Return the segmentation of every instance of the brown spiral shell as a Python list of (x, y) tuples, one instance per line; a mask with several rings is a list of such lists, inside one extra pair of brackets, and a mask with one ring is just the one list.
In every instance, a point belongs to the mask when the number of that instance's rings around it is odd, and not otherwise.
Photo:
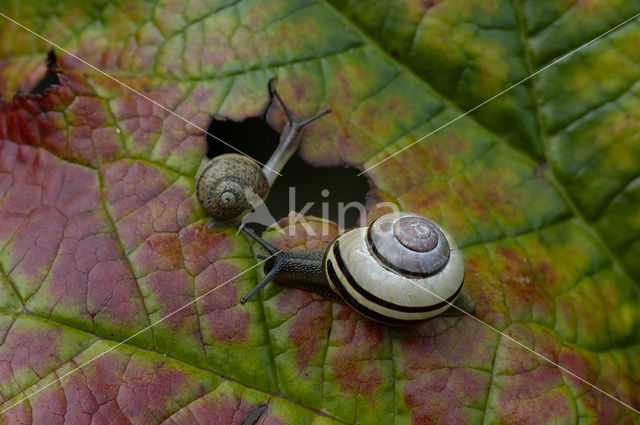
[(206, 164), (197, 176), (196, 185), (196, 196), (203, 210), (210, 216), (219, 220), (227, 220), (238, 216), (249, 209), (251, 205), (246, 195), (248, 189), (263, 199), (268, 195), (269, 185), (266, 177), (258, 164), (249, 158), (239, 154), (224, 154), (213, 158)]

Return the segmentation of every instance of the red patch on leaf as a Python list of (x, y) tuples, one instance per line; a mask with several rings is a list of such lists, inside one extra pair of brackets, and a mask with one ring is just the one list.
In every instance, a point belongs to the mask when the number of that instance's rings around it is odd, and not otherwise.
[(42, 146), (56, 155), (96, 167), (102, 162), (114, 158), (122, 149), (114, 131), (104, 131), (110, 120), (109, 114), (103, 101), (98, 98), (81, 78), (67, 74), (58, 74), (62, 84), (47, 89), (43, 95), (15, 96), (12, 102), (0, 104), (0, 139), (10, 140), (18, 143), (38, 147)]
[(206, 396), (189, 405), (187, 409), (182, 409), (162, 424), (182, 424), (186, 423), (205, 424), (234, 424), (239, 423), (246, 415), (250, 408), (242, 399), (234, 394), (213, 394), (204, 395)]
[(196, 296), (207, 294), (198, 301), (198, 309), (203, 325), (203, 330), (205, 337), (209, 337), (217, 341), (243, 343), (248, 339), (251, 316), (249, 312), (243, 310), (239, 304), (239, 296), (237, 287), (232, 280), (237, 276), (240, 271), (235, 265), (220, 261), (212, 264), (196, 278)]
[(436, 142), (426, 144), (423, 149), (427, 152), (428, 164), (436, 174), (444, 174), (448, 172), (453, 171), (451, 169), (449, 157), (450, 153), (446, 152), (441, 142), (436, 141)]
[(31, 406), (33, 410), (33, 423), (68, 423), (108, 423), (113, 424), (136, 423), (156, 423), (185, 401), (200, 397), (207, 391), (203, 386), (194, 381), (195, 376), (190, 372), (181, 369), (174, 364), (169, 364), (149, 358), (148, 353), (140, 353), (126, 354), (119, 350), (102, 354), (89, 363), (87, 357), (79, 358), (57, 374), (59, 375), (80, 364), (86, 363), (81, 370), (70, 374), (61, 381), (33, 397), (28, 404), (24, 403), (9, 411), (9, 415), (24, 416), (21, 412), (21, 406)]
[(106, 168), (103, 172), (107, 205), (116, 222), (126, 253), (138, 248), (153, 235), (159, 233), (170, 234), (176, 241), (170, 243), (170, 247), (156, 239), (152, 240), (151, 245), (144, 247), (145, 250), (160, 250), (158, 256), (167, 256), (164, 261), (166, 265), (180, 262), (175, 256), (179, 254), (177, 234), (192, 219), (195, 201), (191, 199), (186, 187), (179, 184), (171, 184), (171, 175), (152, 165), (140, 162), (120, 161)]
[(533, 314), (537, 317), (553, 317), (555, 305), (550, 295), (544, 290), (551, 285), (549, 279), (556, 280), (556, 274), (544, 259), (538, 264), (533, 262), (521, 249), (504, 246), (497, 246), (496, 251), (501, 258), (497, 263), (500, 273), (500, 278), (503, 282), (505, 299), (512, 319), (523, 319), (530, 320)]
[(245, 343), (248, 338), (248, 327), (251, 320), (251, 316), (248, 312), (237, 309), (231, 309), (227, 310), (215, 310), (208, 314), (204, 319), (207, 326), (207, 331), (215, 341), (225, 342)]
[(465, 178), (455, 178), (450, 181), (450, 186), (455, 193), (461, 200), (460, 204), (475, 221), (483, 223), (493, 223), (494, 219), (488, 207), (478, 196), (472, 182)]
[(19, 281), (18, 286), (23, 294), (30, 296), (36, 291), (52, 265), (63, 237), (63, 232), (67, 222), (66, 218), (56, 209), (50, 206), (42, 206), (34, 209), (14, 231), (13, 239), (10, 244), (11, 254), (7, 262), (9, 277)]
[[(572, 403), (567, 394), (560, 391), (550, 391), (545, 394), (537, 395), (534, 397), (518, 396), (517, 389), (509, 389), (504, 392), (499, 390), (501, 394), (495, 395), (498, 401), (496, 410), (499, 423), (530, 425), (535, 425), (543, 423), (573, 423), (575, 419), (575, 413), (571, 405)], [(518, 388), (525, 388), (527, 385), (522, 385)], [(531, 412), (536, 412), (532, 416)]]
[[(68, 106), (65, 112), (70, 118), (69, 139), (69, 156), (79, 160), (86, 159), (94, 166), (98, 166), (100, 162), (98, 160), (98, 153), (93, 143), (93, 131), (106, 125), (110, 119), (103, 102), (97, 97), (76, 97)], [(100, 148), (105, 148), (104, 153), (108, 159), (114, 159), (119, 147), (118, 140), (114, 137), (106, 140), (102, 139), (106, 146), (100, 146)], [(110, 143), (114, 145), (109, 146)]]
[(458, 369), (444, 367), (424, 374), (410, 381), (403, 386), (404, 401), (411, 410), (412, 425), (418, 425), (432, 423), (441, 423), (454, 425), (458, 424), (462, 425), (474, 422), (476, 412), (472, 408), (464, 409), (470, 400), (476, 401), (481, 399), (485, 394), (488, 378), (478, 371), (471, 369)]
[(122, 160), (109, 165), (101, 170), (105, 189), (105, 197), (109, 204), (114, 220), (118, 221), (161, 193), (168, 185), (168, 177), (158, 168), (140, 161), (130, 160)]
[(294, 315), (288, 324), (287, 337), (294, 347), (298, 347), (295, 354), (296, 364), (301, 372), (305, 371), (311, 362), (318, 354), (318, 349), (324, 346), (331, 323), (331, 303), (323, 300), (318, 296), (297, 289), (287, 289), (278, 299), (277, 306), (280, 313), (286, 316)]
[[(107, 353), (78, 372), (74, 372), (61, 381), (66, 402), (65, 423), (81, 424), (100, 423), (119, 424), (129, 423), (118, 406), (116, 399), (122, 378), (122, 374), (127, 364), (127, 359), (120, 356)], [(43, 397), (47, 396), (48, 392), (44, 391)], [(72, 363), (72, 367), (76, 367), (76, 363)], [(44, 413), (47, 409), (41, 409)]]
[[(300, 147), (298, 153), (305, 161), (315, 166), (329, 167), (343, 165), (355, 167), (367, 160), (366, 159), (375, 154), (375, 149), (365, 143), (360, 139), (351, 135), (347, 126), (333, 126), (325, 122), (325, 125), (312, 126), (304, 132), (309, 136), (304, 137)], [(332, 114), (336, 115), (338, 112), (334, 109)], [(334, 119), (339, 122), (337, 115)], [(320, 139), (323, 143), (317, 143)], [(306, 143), (305, 140), (312, 140)], [(322, 118), (327, 120), (330, 118)]]
[(212, 233), (206, 230), (204, 222), (181, 229), (178, 235), (184, 256), (185, 267), (193, 275), (197, 275), (217, 260), (229, 256), (234, 246), (233, 243), (227, 235), (223, 233)]
[[(553, 421), (572, 422), (575, 414), (572, 396), (563, 388), (564, 384), (562, 373), (556, 366), (515, 344), (507, 340), (499, 346), (493, 372), (494, 376), (493, 396), (489, 403), (493, 404), (492, 408), (499, 420), (509, 423), (520, 423), (524, 424), (545, 423)], [(561, 348), (559, 341), (550, 335), (530, 326), (516, 324), (505, 330), (506, 334), (555, 363), (558, 363), (558, 353)]]
[(482, 405), (488, 387), (491, 381), (491, 373), (482, 370), (493, 361), (494, 349), (498, 337), (496, 333), (473, 320), (462, 318), (436, 318), (397, 331), (401, 333), (393, 339), (397, 347), (399, 369), (398, 373), (404, 377), (402, 390), (405, 402), (412, 410), (412, 423), (417, 424), (436, 422), (457, 424), (474, 422), (474, 409), (465, 409), (466, 406)]
[[(19, 378), (19, 374), (26, 377), (25, 372), (30, 371), (39, 376), (46, 376), (59, 361), (57, 357), (57, 348), (62, 337), (62, 331), (49, 327), (38, 329), (31, 327), (24, 329), (18, 322), (13, 324), (16, 328), (11, 329), (0, 347), (0, 382), (6, 384)], [(2, 398), (6, 399), (10, 395), (2, 394)], [(18, 385), (27, 383), (18, 381)]]
[(172, 271), (184, 267), (180, 243), (176, 234), (170, 233), (154, 233), (140, 246), (136, 252), (136, 262), (142, 265), (150, 271), (160, 270), (165, 271)]
[(31, 406), (33, 418), (33, 424), (37, 424), (44, 423), (54, 425), (62, 425), (66, 424), (65, 415), (67, 409), (65, 395), (61, 389), (59, 383), (55, 383), (50, 391), (32, 401)]
[[(124, 415), (131, 421), (135, 423), (155, 423), (166, 416), (167, 411), (183, 387), (190, 386), (187, 382), (188, 377), (179, 370), (155, 362), (151, 362), (146, 358), (144, 362), (133, 360), (128, 366), (122, 378), (123, 382), (118, 390), (117, 401)], [(201, 389), (201, 394), (205, 392)]]
[[(55, 315), (76, 321), (84, 320), (88, 329), (92, 328), (92, 316), (103, 314), (109, 324), (120, 327), (144, 322), (134, 282), (124, 260), (115, 235), (108, 233), (110, 222), (102, 208), (96, 175), (93, 170), (63, 161), (44, 150), (5, 142), (1, 145), (0, 168), (6, 173), (0, 173), (0, 186), (7, 187), (4, 206), (0, 211), (0, 237), (11, 238), (10, 253), (5, 264), (21, 293), (30, 299), (26, 306), (34, 311), (48, 315), (55, 311)], [(108, 264), (107, 273), (96, 273), (100, 269), (105, 270), (103, 264)]]
[(142, 304), (136, 287), (136, 283), (124, 261), (103, 261), (94, 266), (88, 276), (87, 299), (88, 314), (99, 320), (103, 315), (106, 322), (119, 324), (121, 328), (135, 330), (142, 327), (145, 322)]
[[(405, 201), (411, 204), (410, 211), (431, 211), (438, 210), (438, 205), (443, 202), (448, 200), (450, 196), (450, 189), (447, 185), (434, 183), (430, 183), (428, 184), (416, 185), (400, 198)], [(435, 219), (431, 213), (429, 216)]]
[[(610, 362), (606, 355), (602, 357), (568, 346), (563, 346), (558, 357), (560, 365), (586, 381), (596, 386), (601, 390), (613, 395), (618, 399), (636, 409), (640, 409), (640, 395), (635, 389), (635, 384), (632, 377), (621, 368), (617, 360)], [(618, 402), (608, 397), (603, 397), (601, 392), (575, 377), (565, 373), (563, 378), (577, 388), (581, 395), (581, 401), (589, 411), (599, 418), (607, 418), (613, 423), (622, 423), (629, 418), (629, 409)]]
[[(161, 424), (166, 425), (199, 424), (206, 425), (240, 425), (254, 409), (259, 408), (261, 404), (249, 403), (243, 398), (238, 397), (235, 393), (220, 393), (216, 392), (209, 393), (183, 408), (178, 411)], [(285, 425), (280, 419), (270, 415), (268, 408), (260, 417), (255, 425)]]
[(539, 261), (535, 261), (533, 267), (532, 274), (535, 280), (539, 282), (544, 282), (546, 287), (553, 286), (558, 279), (558, 276), (552, 265), (546, 260), (541, 260)]
[(511, 319), (505, 306), (504, 297), (504, 288), (499, 280), (494, 268), (490, 266), (490, 260), (485, 249), (477, 250), (473, 249), (464, 251), (465, 281), (465, 289), (469, 294), (475, 304), (473, 314), (495, 327), (500, 328), (507, 326)]
[(420, 4), (425, 11), (433, 7), (439, 3), (439, 0), (422, 0)]
[[(530, 424), (558, 420), (562, 422), (573, 422), (575, 415), (573, 396), (564, 387), (565, 383), (562, 371), (553, 364), (509, 341), (504, 341), (499, 347), (494, 364), (494, 389), (489, 403), (499, 420), (510, 423)], [(503, 332), (555, 363), (559, 363), (559, 354), (562, 348), (561, 342), (548, 332), (541, 332), (537, 325), (514, 324)], [(532, 417), (531, 412), (537, 412)]]
[[(174, 110), (181, 118), (169, 113), (162, 121), (162, 137), (154, 146), (154, 153), (166, 157), (171, 155), (179, 157), (187, 156), (196, 152), (200, 155), (206, 155), (206, 140), (203, 136), (203, 131), (194, 126), (206, 129), (212, 119), (210, 113), (212, 93), (210, 89), (198, 86), (189, 97), (189, 102), (183, 102), (184, 93), (178, 86), (171, 86), (163, 90), (159, 95), (162, 99), (160, 103), (166, 105), (165, 97), (170, 97), (169, 102), (176, 104)], [(184, 118), (190, 122), (185, 122)]]
[(183, 330), (190, 330), (192, 327), (196, 309), (195, 304), (189, 304), (193, 299), (193, 284), (191, 279), (188, 275), (185, 270), (175, 270), (173, 271), (159, 271), (139, 279), (140, 284), (144, 289), (152, 294), (153, 303), (162, 306), (159, 310), (159, 318), (170, 314), (172, 315), (162, 322), (166, 326), (170, 326), (174, 331)]
[[(116, 98), (113, 102), (113, 112), (118, 122), (118, 125), (137, 142), (137, 148), (141, 150), (145, 148), (150, 148), (152, 144), (157, 140), (162, 129), (163, 124), (162, 120), (167, 114), (167, 112), (156, 106), (151, 102), (137, 95), (127, 95)], [(148, 93), (145, 95), (149, 96), (152, 94)], [(162, 102), (165, 106), (171, 107)]]
[(384, 327), (366, 319), (344, 321), (340, 320), (334, 320), (331, 335), (330, 345), (337, 346), (330, 360), (332, 370), (340, 385), (341, 391), (369, 396), (382, 384), (382, 373), (371, 360), (379, 355), (379, 351), (384, 345)]
[[(596, 382), (598, 373), (597, 369), (598, 365), (598, 360), (594, 357), (586, 357), (582, 354), (578, 354), (573, 348), (567, 347), (563, 347), (560, 352), (558, 358), (560, 365), (588, 382)], [(592, 388), (580, 380), (570, 375), (566, 375), (564, 378), (572, 382), (572, 384), (585, 390), (589, 390)]]

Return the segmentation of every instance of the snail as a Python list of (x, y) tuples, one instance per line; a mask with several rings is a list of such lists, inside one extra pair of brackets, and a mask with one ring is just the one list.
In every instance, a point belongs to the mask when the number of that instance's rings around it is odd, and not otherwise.
[(196, 177), (196, 197), (201, 207), (212, 219), (208, 228), (225, 227), (236, 225), (240, 222), (242, 216), (266, 198), (271, 187), (285, 164), (297, 149), (299, 145), (303, 128), (312, 122), (331, 112), (330, 108), (310, 118), (300, 119), (289, 110), (274, 87), (272, 78), (268, 83), (270, 98), (267, 109), (272, 105), (274, 97), (278, 100), (284, 111), (288, 121), (281, 136), (279, 144), (270, 158), (262, 168), (253, 160), (244, 155), (238, 154), (222, 154), (209, 160)]
[(453, 304), (457, 306), (445, 314), (450, 315), (473, 311), (473, 303), (462, 287), (464, 279), (464, 266), (462, 254), (451, 235), (434, 222), (417, 213), (397, 212), (381, 216), (369, 226), (352, 229), (341, 234), (332, 241), (324, 251), (293, 250), (288, 252), (280, 251), (265, 241), (249, 228), (243, 225), (242, 230), (270, 253), (264, 265), (265, 276), (240, 302), (244, 304), (273, 278), (288, 283), (298, 282), (302, 285), (292, 285), (324, 294), (333, 299), (337, 298), (368, 318), (385, 324), (400, 325), (415, 322), (441, 314)]

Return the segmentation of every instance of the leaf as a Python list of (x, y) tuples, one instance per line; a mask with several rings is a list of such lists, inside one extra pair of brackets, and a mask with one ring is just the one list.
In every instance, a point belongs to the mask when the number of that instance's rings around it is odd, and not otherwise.
[[(43, 1), (27, 6), (16, 0), (2, 3), (1, 11), (204, 129), (213, 114), (238, 120), (258, 114), (267, 102), (266, 81), (277, 75), (279, 91), (302, 116), (330, 106), (335, 112), (307, 130), (300, 154), (315, 165), (354, 165), (364, 170), (395, 153), (399, 154), (367, 172), (371, 185), (369, 212), (383, 199), (432, 217), (452, 232), (465, 254), (465, 286), (477, 304), (473, 315), (633, 407), (639, 409), (640, 263), (638, 100), (638, 22), (631, 22), (410, 148), (402, 148), (640, 11), (639, 1), (484, 1), (316, 2), (306, 1), (176, 2)], [(0, 389), (5, 409), (33, 393), (32, 397), (0, 415), (4, 423), (241, 423), (255, 407), (269, 404), (261, 423), (321, 424), (524, 423), (639, 423), (633, 411), (471, 318), (441, 317), (402, 330), (380, 326), (316, 295), (272, 284), (245, 307), (237, 302), (258, 278), (256, 250), (233, 230), (209, 234), (193, 193), (193, 179), (206, 151), (203, 133), (57, 49), (61, 83), (40, 96), (18, 95), (0, 105)], [(7, 21), (0, 28), (0, 89), (5, 99), (29, 90), (43, 76), (47, 44)], [(328, 239), (306, 238), (291, 217), (281, 224), (296, 231), (294, 238), (268, 237), (279, 246), (319, 249)], [(268, 117), (281, 129), (282, 113), (273, 107)], [(197, 299), (242, 272), (239, 278)], [(184, 305), (184, 309), (147, 328)]]

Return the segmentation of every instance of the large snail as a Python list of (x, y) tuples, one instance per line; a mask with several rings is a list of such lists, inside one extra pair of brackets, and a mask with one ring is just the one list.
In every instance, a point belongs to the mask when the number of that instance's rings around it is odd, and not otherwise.
[(435, 223), (422, 215), (402, 212), (383, 215), (367, 227), (356, 228), (341, 234), (330, 243), (324, 251), (312, 251), (296, 250), (286, 252), (280, 251), (262, 239), (253, 231), (243, 226), (242, 230), (266, 249), (271, 255), (264, 264), (265, 277), (241, 300), (242, 305), (272, 279), (288, 282), (301, 282), (326, 293), (328, 288), (345, 303), (366, 317), (386, 324), (401, 325), (429, 318), (445, 312), (453, 303), (459, 309), (452, 309), (451, 313), (473, 310), (473, 302), (462, 288), (464, 279), (464, 267), (462, 255), (453, 238)]
[(300, 119), (289, 110), (274, 87), (272, 78), (268, 84), (270, 99), (268, 106), (272, 104), (274, 98), (278, 99), (288, 120), (276, 149), (270, 158), (262, 168), (253, 160), (241, 154), (224, 154), (213, 158), (201, 169), (196, 179), (196, 196), (202, 208), (212, 219), (209, 226), (214, 228), (219, 227), (225, 227), (239, 224), (243, 215), (256, 205), (254, 197), (261, 201), (267, 197), (270, 188), (286, 163), (297, 149), (299, 145), (303, 128), (310, 123), (331, 112), (329, 109), (310, 118)]

